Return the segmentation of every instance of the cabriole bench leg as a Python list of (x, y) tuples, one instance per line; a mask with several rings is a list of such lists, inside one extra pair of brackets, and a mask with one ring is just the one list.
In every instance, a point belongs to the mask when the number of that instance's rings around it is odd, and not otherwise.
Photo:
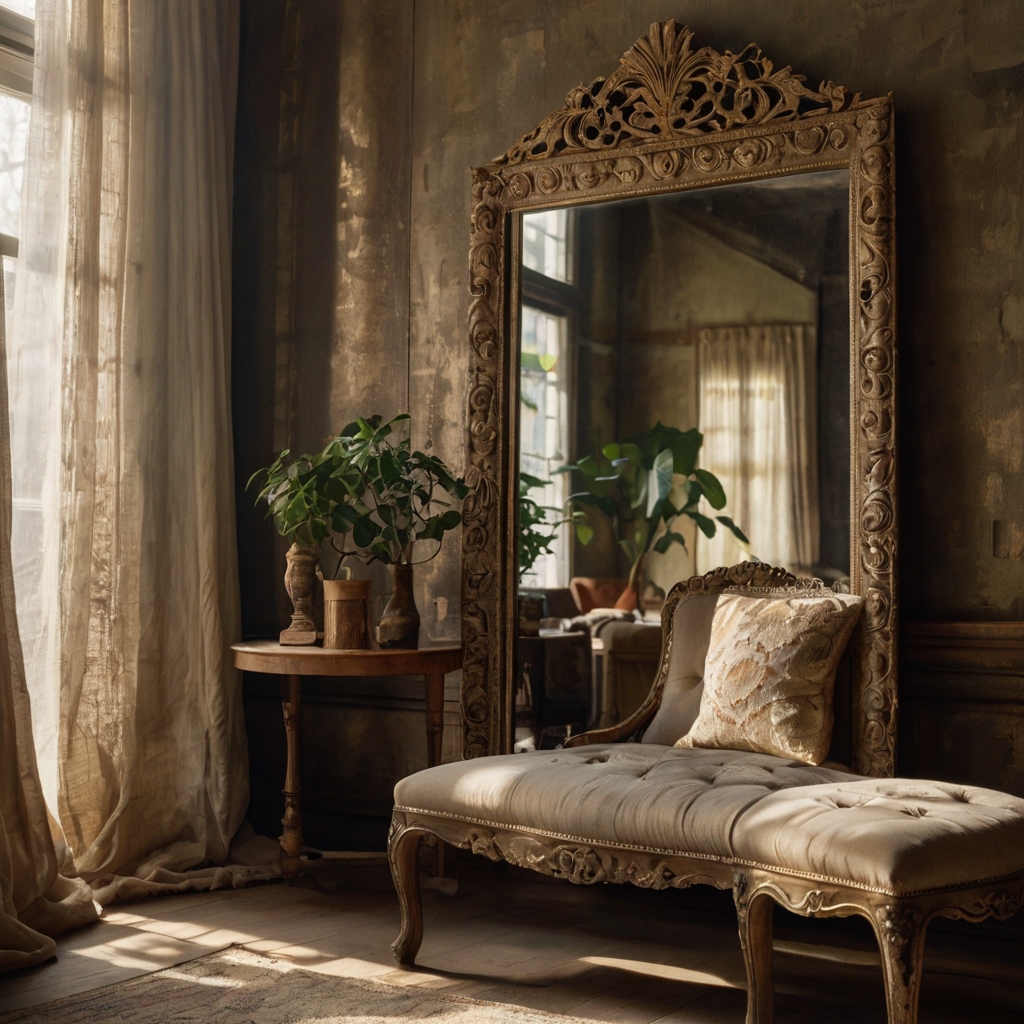
[(774, 1024), (773, 974), (773, 922), (774, 900), (763, 892), (749, 895), (746, 876), (739, 874), (736, 879), (733, 891), (737, 912), (740, 940), (745, 962), (748, 994), (746, 1024)]
[(392, 822), (388, 845), (389, 860), (401, 913), (401, 931), (391, 948), (397, 961), (402, 965), (413, 966), (422, 941), (423, 931), (423, 918), (417, 853), (426, 830), (407, 827), (397, 814)]
[(923, 962), (924, 945), (927, 921), (924, 914), (914, 906), (891, 903), (872, 907), (871, 919), (879, 946), (885, 982), (889, 1024), (917, 1024)]

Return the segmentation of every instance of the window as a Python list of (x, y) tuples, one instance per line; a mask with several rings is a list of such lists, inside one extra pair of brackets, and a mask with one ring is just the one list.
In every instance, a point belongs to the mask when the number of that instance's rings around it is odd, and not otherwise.
[[(541, 494), (536, 488), (529, 495), (540, 505), (562, 510), (568, 495), (568, 478), (554, 472), (570, 458), (570, 391), (572, 356), (572, 332), (576, 301), (575, 290), (572, 286), (571, 218), (565, 209), (523, 214), (523, 292), (520, 339), (520, 471), (548, 481)], [(542, 555), (522, 580), (525, 587), (550, 588), (567, 586), (570, 575), (570, 536), (568, 527), (563, 525), (552, 545), (553, 553)]]
[(0, 0), (0, 253), (2, 257), (7, 315), (13, 305), (24, 165), (32, 92), (35, 0)]
[(571, 267), (569, 257), (569, 234), (568, 230), (569, 212), (563, 209), (523, 215), (523, 263), (525, 267), (549, 279), (564, 283), (571, 283)]

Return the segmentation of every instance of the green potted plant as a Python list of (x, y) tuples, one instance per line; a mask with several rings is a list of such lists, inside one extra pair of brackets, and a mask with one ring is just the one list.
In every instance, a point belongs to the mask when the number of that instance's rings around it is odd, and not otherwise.
[(558, 528), (566, 523), (577, 522), (579, 530), (585, 532), (591, 528), (581, 521), (584, 517), (582, 512), (541, 505), (529, 495), (529, 491), (546, 487), (548, 481), (521, 471), (519, 481), (518, 537), (518, 558), (519, 580), (518, 609), (521, 635), (536, 635), (539, 631), (539, 622), (542, 615), (543, 597), (523, 590), (524, 577), (530, 572), (541, 554), (553, 553), (552, 544), (557, 536)]
[[(456, 478), (440, 459), (412, 449), (410, 439), (394, 440), (394, 425), (410, 419), (406, 413), (385, 422), (380, 415), (357, 419), (340, 431), (320, 453), (289, 458), (289, 450), (282, 451), (272, 465), (253, 476), (263, 484), (258, 498), (264, 500), (279, 532), (293, 541), (292, 549), (318, 550), (328, 538), (339, 555), (338, 570), (350, 555), (365, 563), (379, 561), (392, 567), (393, 590), (377, 632), (381, 647), (416, 647), (419, 621), (412, 590), (412, 567), (437, 556), (444, 535), (461, 524), (461, 514), (439, 496), (438, 491), (460, 500), (469, 492), (462, 479)], [(415, 542), (436, 542), (428, 557), (413, 561)]]
[[(609, 518), (618, 542), (631, 564), (627, 588), (635, 605), (642, 590), (645, 569), (651, 550), (662, 554), (675, 543), (686, 547), (685, 538), (672, 527), (679, 516), (689, 517), (708, 538), (714, 536), (720, 523), (746, 545), (750, 542), (729, 516), (717, 515), (712, 519), (698, 510), (702, 498), (716, 511), (725, 508), (726, 496), (720, 481), (711, 472), (696, 467), (704, 436), (696, 429), (681, 431), (658, 422), (655, 426), (628, 439), (605, 444), (601, 450), (557, 471), (574, 472), (584, 488), (571, 494), (567, 503), (578, 510), (598, 510)], [(588, 523), (577, 523), (577, 535), (581, 543), (588, 544), (594, 533)], [(683, 498), (678, 506), (670, 499), (674, 489)]]

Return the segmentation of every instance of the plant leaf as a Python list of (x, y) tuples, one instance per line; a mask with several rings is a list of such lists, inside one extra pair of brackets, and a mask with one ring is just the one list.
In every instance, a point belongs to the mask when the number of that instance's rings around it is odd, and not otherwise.
[(726, 496), (723, 488), (717, 477), (713, 474), (703, 469), (696, 469), (695, 474), (710, 505), (716, 510), (724, 509), (726, 502)]
[(547, 485), (547, 481), (525, 472), (520, 471), (520, 495), (524, 495), (526, 491), (539, 488), (543, 488)]
[(749, 545), (749, 540), (742, 530), (738, 527), (730, 517), (720, 515), (715, 518), (732, 532), (736, 538), (745, 544)]
[(694, 472), (696, 462), (703, 440), (703, 435), (695, 428), (684, 433), (680, 433), (672, 437), (668, 446), (673, 456), (674, 472), (687, 477)]
[(698, 512), (692, 511), (686, 511), (685, 514), (691, 518), (708, 538), (714, 537), (716, 533), (716, 526), (714, 521)]
[(659, 553), (664, 554), (673, 543), (678, 543), (686, 550), (686, 545), (685, 538), (677, 532), (670, 531), (661, 536), (654, 546), (654, 550)]
[(380, 528), (372, 519), (369, 514), (360, 517), (355, 523), (353, 529), (353, 539), (356, 545), (361, 548), (368, 548), (380, 532)]
[[(659, 503), (666, 499), (671, 491), (673, 478), (673, 455), (670, 449), (665, 449), (657, 454), (651, 471), (648, 494), (648, 518), (652, 516)], [(658, 509), (658, 519), (662, 510)]]
[(641, 507), (646, 502), (648, 493), (649, 483), (649, 474), (647, 470), (641, 468), (636, 471), (637, 475), (634, 482), (633, 488), (635, 492), (629, 502), (631, 508), (635, 509)]

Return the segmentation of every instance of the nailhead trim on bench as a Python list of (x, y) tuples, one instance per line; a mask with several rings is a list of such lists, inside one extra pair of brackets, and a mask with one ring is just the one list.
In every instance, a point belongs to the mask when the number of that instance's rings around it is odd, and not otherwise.
[(667, 856), (677, 856), (772, 872), (806, 880), (847, 887), (899, 899), (929, 895), (959, 889), (998, 883), (1018, 876), (1019, 872), (928, 889), (902, 893), (890, 889), (878, 888), (845, 879), (736, 858), (654, 847), (581, 837), (519, 824), (499, 822), (396, 804), (394, 810), (409, 814), (417, 814), (470, 824), (521, 832), (525, 836), (537, 835), (579, 844), (604, 846), (611, 850), (631, 851)]

